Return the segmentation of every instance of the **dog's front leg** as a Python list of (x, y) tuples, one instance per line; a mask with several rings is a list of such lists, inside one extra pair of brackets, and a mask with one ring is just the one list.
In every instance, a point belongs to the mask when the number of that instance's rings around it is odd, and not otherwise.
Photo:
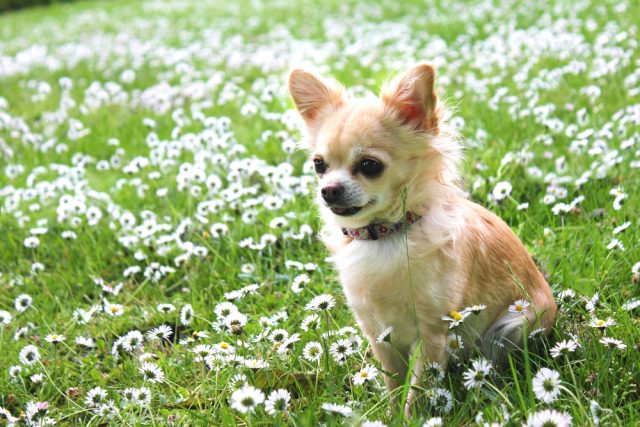
[(433, 361), (439, 363), (442, 368), (445, 369), (447, 356), (446, 349), (446, 333), (437, 333), (424, 338), (425, 341), (421, 340), (413, 343), (409, 357), (415, 357), (411, 374), (410, 383), (410, 388), (404, 410), (406, 418), (411, 418), (411, 412), (413, 404), (417, 398), (421, 390), (425, 368), (425, 364)]
[(401, 386), (407, 372), (407, 367), (405, 362), (397, 350), (393, 348), (392, 344), (387, 342), (377, 343), (374, 338), (372, 341), (372, 349), (377, 359), (385, 372), (384, 379), (386, 385), (392, 401), (396, 400), (395, 396), (392, 392)]

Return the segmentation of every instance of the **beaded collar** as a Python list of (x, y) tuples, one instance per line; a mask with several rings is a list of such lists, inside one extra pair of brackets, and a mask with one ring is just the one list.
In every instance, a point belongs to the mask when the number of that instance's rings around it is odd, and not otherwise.
[(419, 220), (422, 217), (412, 212), (407, 212), (405, 219), (399, 221), (394, 223), (387, 222), (375, 223), (370, 224), (364, 227), (350, 229), (346, 228), (342, 229), (343, 234), (357, 240), (376, 240), (381, 237), (395, 233), (403, 230)]

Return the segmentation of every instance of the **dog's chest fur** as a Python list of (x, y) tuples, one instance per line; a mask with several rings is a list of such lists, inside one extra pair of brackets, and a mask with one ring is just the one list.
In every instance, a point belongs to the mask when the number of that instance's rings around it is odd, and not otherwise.
[[(408, 348), (420, 338), (419, 325), (442, 325), (441, 316), (447, 312), (447, 301), (453, 295), (447, 291), (450, 273), (442, 270), (440, 260), (442, 253), (429, 245), (419, 226), (413, 226), (407, 236), (401, 232), (390, 235), (375, 241), (369, 240), (354, 240), (340, 249), (334, 256), (334, 262), (339, 272), (345, 294), (364, 332), (373, 339), (387, 327), (393, 327), (392, 342), (400, 348)], [(412, 254), (420, 253), (420, 257), (408, 256), (408, 252)], [(415, 242), (423, 242), (417, 248)]]

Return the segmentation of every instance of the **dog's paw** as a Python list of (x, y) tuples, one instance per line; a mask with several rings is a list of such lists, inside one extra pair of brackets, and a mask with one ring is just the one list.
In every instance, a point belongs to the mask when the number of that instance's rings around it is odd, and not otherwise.
[(412, 417), (412, 406), (413, 406), (411, 402), (408, 402), (405, 404), (404, 411), (405, 418), (410, 420)]

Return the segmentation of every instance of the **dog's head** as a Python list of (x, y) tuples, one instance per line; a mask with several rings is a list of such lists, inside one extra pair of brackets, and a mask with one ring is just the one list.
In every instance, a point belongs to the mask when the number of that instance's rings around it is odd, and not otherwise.
[(421, 64), (414, 67), (385, 87), (379, 98), (372, 100), (351, 100), (338, 83), (300, 69), (293, 70), (289, 77), (289, 90), (293, 100), (307, 127), (306, 143), (310, 151), (319, 180), (317, 195), (324, 216), (343, 227), (361, 227), (380, 220), (398, 220), (406, 209), (411, 209), (428, 195), (428, 181), (443, 183), (456, 177), (448, 177), (456, 168), (447, 166), (449, 156), (438, 136), (442, 134), (442, 110), (437, 98), (434, 85), (435, 73), (431, 65)]

